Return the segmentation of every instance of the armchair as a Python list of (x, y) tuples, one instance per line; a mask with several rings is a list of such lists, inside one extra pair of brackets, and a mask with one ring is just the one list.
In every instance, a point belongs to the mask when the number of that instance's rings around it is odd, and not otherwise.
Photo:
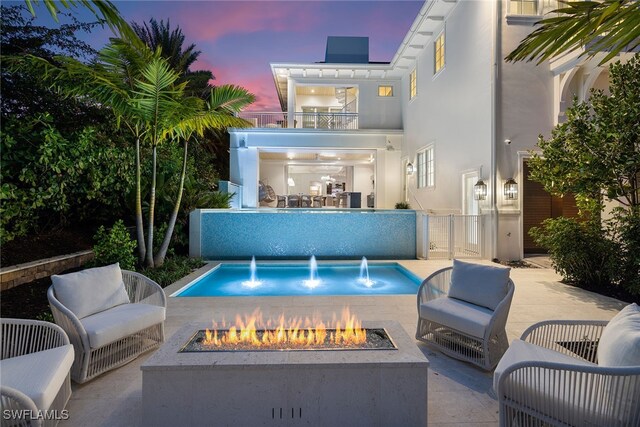
[(616, 323), (616, 317), (611, 322), (599, 321), (548, 321), (537, 323), (526, 330), (520, 340), (515, 340), (497, 367), (494, 376), (494, 388), (498, 396), (501, 426), (536, 426), (540, 425), (563, 426), (640, 426), (640, 312), (637, 305), (630, 305), (620, 313), (632, 312), (635, 306), (635, 324), (630, 335), (626, 333), (624, 324)]
[(164, 340), (164, 326), (166, 303), (166, 297), (163, 290), (157, 283), (138, 273), (120, 269), (117, 263), (106, 267), (96, 268), (61, 276), (52, 276), (53, 285), (49, 289), (47, 294), (55, 322), (64, 329), (75, 349), (75, 358), (71, 372), (71, 378), (78, 383), (83, 383), (111, 369), (124, 365), (143, 353), (160, 345)]
[(425, 342), (450, 356), (476, 365), (486, 370), (490, 370), (494, 368), (508, 347), (508, 342), (505, 327), (514, 291), (514, 284), (509, 277), (509, 269), (467, 263), (454, 259), (454, 265), (437, 271), (425, 279), (419, 288), (417, 298), (418, 320), (416, 339)]
[[(2, 426), (27, 426), (56, 425), (61, 414), (71, 396), (70, 371), (74, 356), (74, 351), (65, 332), (57, 325), (42, 321), (4, 318), (0, 320), (0, 327), (2, 334), (0, 370), (2, 374), (0, 378), (1, 402), (3, 411), (24, 411), (14, 419), (5, 419), (3, 412)], [(57, 411), (56, 416), (37, 418), (40, 411)]]

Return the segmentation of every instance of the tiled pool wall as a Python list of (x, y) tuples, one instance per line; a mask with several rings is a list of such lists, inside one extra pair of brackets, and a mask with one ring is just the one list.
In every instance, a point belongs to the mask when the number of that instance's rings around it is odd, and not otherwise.
[(232, 260), (245, 259), (255, 256), (261, 259), (305, 259), (313, 255), (321, 259), (360, 259), (363, 255), (370, 259), (416, 259), (416, 214), (413, 210), (281, 209), (197, 209), (190, 214), (190, 255), (208, 260)]

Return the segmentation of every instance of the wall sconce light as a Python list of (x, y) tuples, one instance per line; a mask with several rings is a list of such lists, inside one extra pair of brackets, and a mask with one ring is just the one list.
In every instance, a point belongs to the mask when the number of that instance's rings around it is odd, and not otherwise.
[(414, 165), (410, 162), (406, 164), (406, 174), (408, 175), (412, 175), (415, 171)]
[(504, 195), (507, 200), (514, 200), (518, 198), (518, 185), (516, 181), (512, 178), (510, 178), (505, 182), (504, 187)]
[(487, 186), (482, 179), (479, 179), (475, 185), (474, 186), (474, 196), (475, 200), (485, 200), (487, 196)]
[(294, 187), (295, 185), (295, 183), (292, 177), (289, 177), (288, 180), (288, 186), (290, 187)]

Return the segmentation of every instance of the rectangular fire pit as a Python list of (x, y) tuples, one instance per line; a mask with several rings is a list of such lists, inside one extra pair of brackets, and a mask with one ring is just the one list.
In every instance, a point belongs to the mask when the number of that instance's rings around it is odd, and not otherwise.
[[(349, 351), (356, 350), (397, 350), (397, 348), (384, 328), (368, 328), (364, 330), (366, 338), (364, 343), (344, 345), (330, 340), (336, 333), (336, 329), (329, 329), (325, 330), (326, 336), (319, 340), (313, 340), (313, 334), (307, 345), (308, 336), (306, 331), (301, 331), (302, 335), (302, 344), (298, 345), (292, 345), (286, 342), (277, 344), (271, 347), (253, 347), (249, 344), (240, 344), (224, 347), (216, 347), (206, 342), (211, 338), (206, 336), (212, 333), (208, 330), (198, 330), (179, 351), (182, 353), (189, 352), (223, 352), (228, 351), (232, 352), (255, 351), (328, 351), (345, 350)], [(278, 330), (257, 330), (256, 337), (258, 341), (262, 340), (265, 334), (273, 335), (277, 334)], [(221, 330), (220, 334), (228, 334), (230, 330)]]
[(425, 426), (427, 421), (427, 379), (428, 361), (413, 341), (397, 322), (363, 322), (363, 328), (385, 330), (397, 348), (377, 351), (352, 350), (300, 351), (255, 351), (179, 352), (203, 325), (198, 323), (185, 325), (142, 365), (143, 379), (143, 424), (149, 426), (200, 425), (231, 426), (286, 425), (336, 425), (367, 426), (386, 425)]

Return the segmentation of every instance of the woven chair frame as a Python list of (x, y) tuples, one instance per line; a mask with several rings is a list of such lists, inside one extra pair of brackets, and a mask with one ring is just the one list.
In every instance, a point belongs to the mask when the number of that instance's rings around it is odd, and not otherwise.
[(514, 283), (509, 279), (507, 294), (497, 307), (487, 328), (482, 339), (464, 333), (449, 326), (440, 324), (424, 318), (420, 317), (420, 305), (428, 301), (447, 296), (450, 286), (452, 267), (448, 267), (435, 272), (423, 281), (418, 291), (417, 302), (418, 316), (419, 316), (416, 334), (416, 339), (426, 343), (451, 357), (468, 362), (488, 371), (493, 370), (509, 346), (505, 327), (514, 291)]
[[(55, 322), (65, 330), (75, 350), (75, 357), (71, 372), (71, 378), (78, 383), (83, 383), (105, 372), (128, 363), (136, 358), (141, 354), (157, 347), (164, 341), (164, 322), (159, 323), (116, 341), (98, 348), (91, 348), (88, 336), (79, 319), (56, 298), (52, 285), (47, 294)], [(132, 271), (122, 270), (123, 280), (131, 303), (145, 303), (166, 308), (166, 297), (160, 285), (143, 275)]]
[[(640, 426), (640, 366), (616, 367), (535, 361), (523, 361), (508, 367), (499, 377), (497, 391), (501, 426), (578, 426), (587, 424), (591, 426), (632, 427)], [(527, 329), (520, 338), (524, 341), (593, 363), (597, 362), (597, 344), (607, 321), (568, 321), (542, 321)], [(558, 396), (562, 389), (562, 399), (542, 396)]]
[[(1, 360), (55, 348), (69, 344), (69, 339), (63, 329), (56, 325), (48, 322), (34, 320), (5, 318), (0, 320), (0, 328), (2, 332), (1, 349)], [(63, 384), (49, 408), (37, 408), (33, 400), (17, 389), (6, 386), (1, 386), (1, 410), (18, 411), (23, 410), (35, 415), (39, 410), (62, 411), (65, 407), (71, 395), (71, 389), (70, 374), (68, 373)], [(55, 426), (59, 422), (55, 419), (30, 419), (26, 418), (5, 420), (2, 416), (2, 427), (9, 426), (23, 427), (30, 426)]]

